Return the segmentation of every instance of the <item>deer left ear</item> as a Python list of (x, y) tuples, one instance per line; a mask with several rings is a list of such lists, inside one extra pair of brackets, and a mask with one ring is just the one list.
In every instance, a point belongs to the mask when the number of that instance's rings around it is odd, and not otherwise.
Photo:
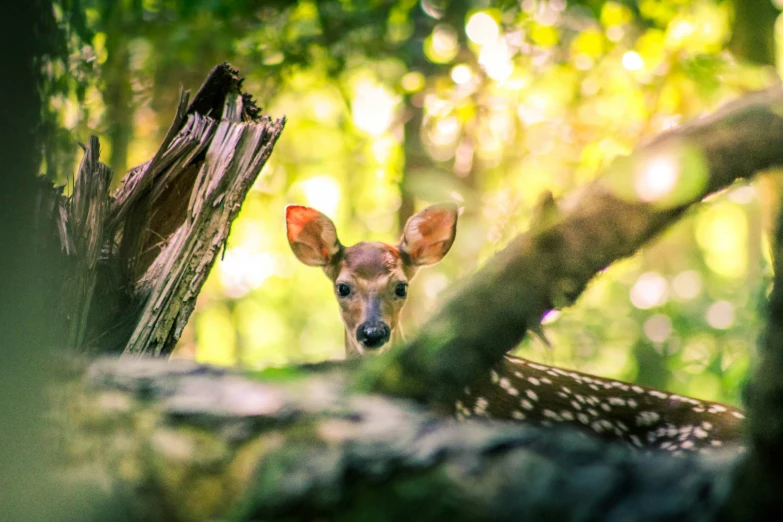
[(458, 208), (456, 204), (450, 203), (443, 203), (428, 207), (411, 217), (406, 224), (399, 246), (399, 250), (408, 256), (414, 266), (432, 265), (438, 262), (448, 253), (455, 239)]
[(316, 210), (308, 207), (297, 205), (288, 205), (286, 209), (286, 221), (288, 241), (296, 257), (306, 265), (315, 266), (325, 266), (334, 261), (342, 248), (337, 236), (334, 224), (327, 216)]

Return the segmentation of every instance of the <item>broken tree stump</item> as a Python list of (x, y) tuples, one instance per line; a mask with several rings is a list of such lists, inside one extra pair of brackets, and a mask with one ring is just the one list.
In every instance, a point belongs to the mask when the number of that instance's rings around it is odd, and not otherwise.
[(165, 356), (172, 351), (190, 315), (204, 281), (225, 243), (245, 196), (260, 173), (284, 127), (284, 118), (274, 120), (262, 114), (252, 98), (242, 91), (242, 81), (231, 67), (224, 63), (214, 68), (189, 106), (189, 93), (181, 91), (175, 118), (157, 153), (149, 162), (131, 169), (114, 195), (109, 195), (110, 170), (99, 161), (99, 142), (94, 136), (89, 141), (70, 197), (47, 190), (44, 195), (46, 214), (52, 218), (52, 234), (58, 238), (65, 264), (61, 322), (59, 326), (70, 348), (83, 352)]

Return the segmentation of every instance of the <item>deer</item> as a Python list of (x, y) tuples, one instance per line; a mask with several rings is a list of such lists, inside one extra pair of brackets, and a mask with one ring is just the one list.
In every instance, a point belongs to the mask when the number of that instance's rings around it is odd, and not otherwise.
[[(694, 452), (707, 453), (723, 448), (742, 451), (743, 412), (733, 406), (682, 396), (627, 382), (604, 378), (506, 355), (500, 364), (476, 383), (464, 389), (463, 396), (453, 404), (452, 413), (458, 420), (481, 417), (524, 422), (544, 426), (564, 424), (576, 427), (584, 433), (646, 451), (668, 451), (675, 455)], [(345, 248), (340, 242), (332, 219), (315, 209), (299, 205), (286, 206), (287, 238), (293, 253), (304, 265), (321, 267), (333, 286), (344, 326), (346, 358), (356, 359), (379, 354), (404, 340), (400, 320), (409, 284), (421, 267), (438, 263), (450, 251), (456, 236), (458, 206), (451, 203), (441, 203), (426, 208), (409, 218), (396, 245), (379, 242), (361, 242)]]

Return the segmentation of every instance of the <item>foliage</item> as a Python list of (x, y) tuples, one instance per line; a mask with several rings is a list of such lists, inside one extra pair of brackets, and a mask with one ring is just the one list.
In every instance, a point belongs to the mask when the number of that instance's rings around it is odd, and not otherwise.
[[(423, 271), (412, 286), (405, 322), (413, 330), (437, 303), (439, 294), (528, 227), (533, 208), (546, 190), (559, 198), (590, 180), (599, 169), (661, 131), (691, 119), (746, 90), (772, 83), (776, 71), (748, 63), (726, 50), (733, 31), (731, 5), (717, 0), (603, 1), (531, 0), (487, 3), (456, 0), (237, 2), (150, 0), (83, 0), (87, 21), (69, 61), (72, 82), (51, 102), (74, 139), (86, 139), (86, 129), (111, 136), (112, 167), (129, 166), (146, 160), (168, 127), (179, 83), (194, 89), (212, 65), (227, 59), (246, 74), (246, 88), (267, 103), (268, 113), (288, 116), (287, 128), (234, 226), (224, 258), (208, 281), (179, 351), (204, 361), (258, 367), (342, 356), (342, 328), (331, 288), (321, 273), (296, 263), (284, 237), (283, 208), (288, 203), (308, 203), (334, 218), (343, 242), (396, 239), (410, 196), (416, 205), (454, 199), (465, 205), (454, 249), (443, 263)], [(757, 304), (764, 293), (768, 261), (762, 248), (767, 200), (758, 186), (734, 186), (668, 232), (649, 249), (606, 270), (572, 309), (545, 317), (545, 330), (554, 347), (550, 353), (537, 339), (524, 342), (517, 354), (599, 374), (636, 381), (704, 398), (738, 402), (738, 392), (757, 333)], [(664, 168), (637, 190), (642, 195), (670, 189)]]

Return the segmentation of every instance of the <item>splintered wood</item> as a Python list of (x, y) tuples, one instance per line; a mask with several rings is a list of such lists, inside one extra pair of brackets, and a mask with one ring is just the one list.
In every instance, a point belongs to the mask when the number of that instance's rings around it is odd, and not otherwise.
[(230, 66), (223, 64), (215, 67), (189, 106), (189, 93), (181, 90), (175, 118), (159, 150), (150, 161), (130, 170), (115, 193), (109, 197), (110, 170), (99, 161), (99, 140), (91, 136), (71, 196), (44, 194), (56, 219), (55, 235), (70, 264), (64, 294), (72, 301), (64, 321), (70, 347), (81, 351), (161, 356), (171, 353), (195, 305), (196, 298), (227, 237), (244, 199), (260, 173), (285, 125), (284, 117), (276, 120), (261, 114), (251, 97), (241, 91), (242, 81)]
[(185, 221), (175, 232), (140, 281), (139, 290), (146, 294), (146, 303), (140, 319), (125, 349), (126, 353), (150, 353), (157, 355), (170, 353), (195, 305), (196, 298), (220, 250), (224, 246), (230, 231), (231, 224), (237, 215), (245, 196), (271, 153), (275, 142), (283, 127), (283, 121), (262, 117), (260, 123), (245, 123), (224, 119), (214, 127), (205, 159), (197, 175), (187, 209)]

